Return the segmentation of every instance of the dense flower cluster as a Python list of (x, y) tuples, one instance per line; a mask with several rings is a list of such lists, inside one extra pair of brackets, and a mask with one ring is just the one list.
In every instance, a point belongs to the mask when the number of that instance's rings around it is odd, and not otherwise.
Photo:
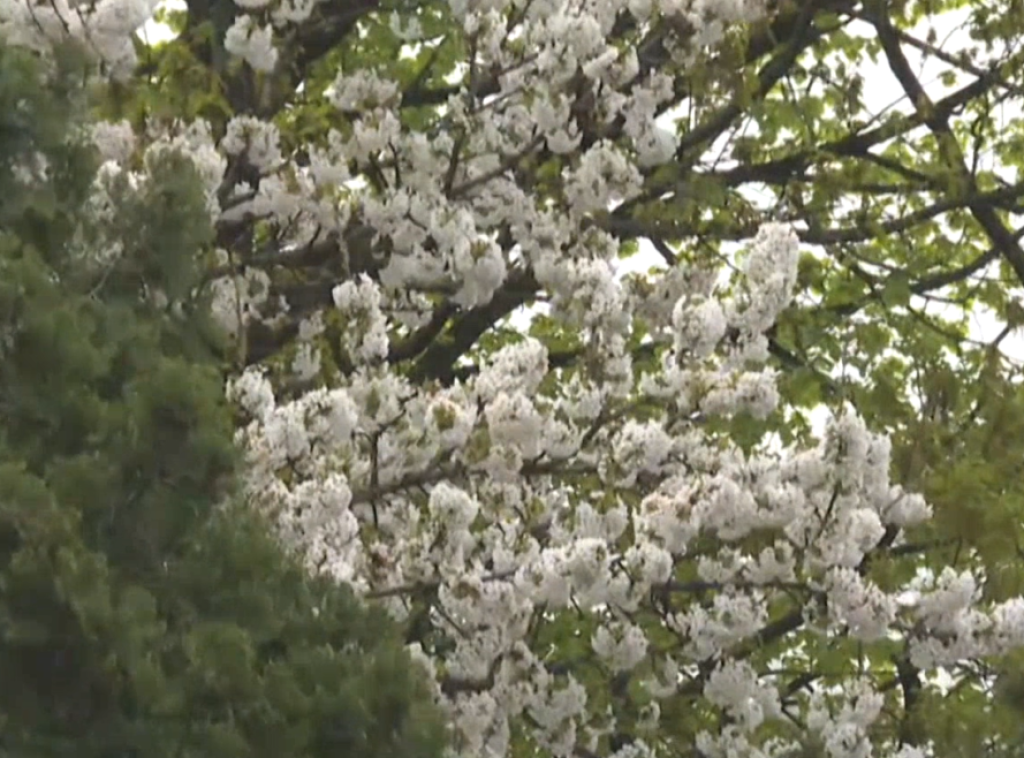
[(0, 32), (8, 42), (24, 45), (40, 50), (45, 50), (56, 41), (70, 38), (85, 42), (108, 67), (112, 76), (124, 78), (132, 73), (137, 55), (130, 35), (152, 18), (160, 0), (100, 0), (89, 4), (59, 0), (49, 0), (39, 3), (28, 0), (3, 0), (0, 4)]
[[(206, 182), (211, 213), (220, 225), (259, 220), (288, 230), (286, 252), (360, 225), (388, 249), (374, 275), (354, 275), (333, 288), (331, 306), (303, 320), (290, 370), (311, 389), (287, 400), (260, 368), (249, 368), (228, 389), (250, 419), (239, 435), (249, 457), (247, 496), (279, 523), (282, 539), (306, 557), (311, 571), (326, 572), (410, 623), (416, 654), (435, 675), (438, 696), (452, 713), (458, 756), (507, 756), (514, 741), (526, 739), (552, 756), (591, 755), (628, 717), (621, 702), (642, 703), (627, 740), (613, 740), (609, 758), (678, 755), (671, 731), (658, 732), (663, 702), (699, 696), (726, 726), (692, 735), (702, 757), (782, 757), (801, 747), (771, 728), (796, 717), (833, 758), (924, 758), (924, 748), (871, 742), (886, 696), (865, 678), (842, 688), (783, 693), (764, 667), (747, 659), (762, 643), (798, 657), (797, 630), (863, 642), (905, 639), (912, 663), (923, 671), (1024, 644), (1024, 600), (984, 608), (971, 574), (944, 573), (906, 602), (906, 586), (881, 588), (864, 571), (870, 556), (930, 517), (928, 505), (889, 480), (890, 448), (852, 413), (835, 418), (820, 445), (807, 450), (745, 451), (722, 436), (715, 422), (745, 414), (766, 418), (780, 403), (765, 334), (794, 293), (799, 249), (793, 232), (781, 225), (766, 225), (748, 245), (738, 273), (723, 287), (716, 272), (675, 267), (644, 293), (625, 287), (615, 270), (619, 241), (594, 219), (643, 191), (645, 172), (675, 157), (678, 139), (655, 120), (672, 93), (672, 77), (642, 68), (637, 51), (608, 45), (609, 31), (623, 12), (643, 27), (660, 17), (681, 17), (691, 37), (663, 40), (674, 61), (683, 66), (738, 23), (756, 20), (766, 11), (760, 0), (451, 0), (450, 9), (475, 52), (477, 69), (502, 72), (486, 104), (459, 91), (443, 107), (446, 129), (427, 134), (402, 125), (399, 86), (368, 70), (340, 71), (326, 98), (353, 124), (306, 148), (301, 164), (284, 150), (277, 127), (246, 114), (232, 119), (218, 142), (202, 121), (140, 136), (125, 125), (105, 125), (94, 134), (111, 174), (130, 171), (129, 156), (178, 148), (193, 158)], [(488, 305), (508, 283), (530, 278), (545, 295), (548, 316), (576, 331), (584, 348), (574, 371), (556, 368), (538, 339), (512, 341), (451, 383), (419, 383), (393, 365), (393, 349), (429, 321), (437, 297), (462, 310)], [(279, 32), (310, 17), (316, 1), (240, 0), (224, 48), (259, 72), (275, 68)], [(232, 336), (291, 307), (270, 295), (267, 273), (237, 268), (222, 250), (212, 290), (216, 315)], [(37, 32), (75, 16), (72, 32), (99, 39), (108, 59), (127, 60), (123, 43), (150, 10), (141, 0), (104, 0), (84, 15), (54, 4)], [(515, 169), (517, 159), (542, 149), (566, 159), (541, 196)], [(323, 383), (321, 341), (327, 320), (340, 325), (344, 366)], [(590, 87), (589, 116), (609, 136), (585, 141), (569, 92)], [(355, 179), (385, 156), (396, 178), (374, 192), (362, 191)], [(640, 321), (661, 362), (654, 369), (634, 366), (631, 347)], [(6, 0), (0, 19), (31, 43), (26, 5)], [(259, 182), (223, 184), (227, 160), (243, 155)], [(417, 39), (416, 19), (396, 22), (406, 39)]]
[[(712, 664), (703, 695), (735, 723), (720, 734), (700, 734), (701, 750), (708, 755), (774, 755), (791, 746), (753, 741), (765, 721), (786, 718), (778, 690), (735, 654), (764, 632), (777, 608), (797, 594), (807, 603), (797, 611), (826, 635), (846, 634), (867, 643), (906, 633), (915, 665), (925, 670), (1024, 644), (1020, 600), (982, 611), (972, 577), (944, 574), (910, 606), (866, 579), (859, 568), (889, 528), (909, 527), (931, 516), (925, 502), (888, 481), (889, 446), (850, 414), (835, 420), (819, 448), (751, 456), (709, 437), (696, 423), (679, 424), (667, 415), (651, 421), (601, 422), (613, 402), (601, 384), (581, 381), (539, 394), (547, 369), (544, 348), (527, 340), (499, 351), (478, 376), (447, 390), (424, 392), (381, 367), (364, 366), (343, 385), (279, 405), (265, 376), (249, 371), (232, 384), (232, 393), (254, 420), (243, 432), (252, 462), (251, 496), (279, 516), (284, 535), (307, 554), (311, 568), (330, 572), (407, 619), (426, 590), (433, 608), (432, 623), (450, 642), (425, 650), (462, 733), (464, 755), (506, 754), (512, 721), (525, 718), (538, 742), (559, 756), (596, 739), (606, 714), (589, 710), (587, 691), (572, 675), (553, 675), (537, 642), (569, 609), (589, 621), (591, 651), (609, 673), (638, 672), (654, 706), (684, 689), (692, 664)], [(833, 756), (869, 756), (868, 729), (881, 709), (881, 696), (865, 683), (844, 704), (818, 694), (801, 704)], [(703, 401), (715, 393), (715, 414), (767, 408), (771, 401), (747, 390), (740, 369), (703, 369), (700, 381), (678, 366), (685, 354), (673, 352), (661, 375), (686, 414), (707, 411)], [(674, 576), (690, 562), (701, 584), (718, 589), (710, 605), (681, 600), (660, 606), (651, 601), (660, 591), (686, 593)], [(778, 294), (748, 281), (747, 303), (761, 305)], [(773, 228), (756, 242), (794, 247), (791, 239)], [(675, 644), (656, 644), (652, 625), (660, 627)], [(723, 303), (722, 312), (745, 313), (732, 303)], [(770, 376), (756, 385), (771, 391)]]

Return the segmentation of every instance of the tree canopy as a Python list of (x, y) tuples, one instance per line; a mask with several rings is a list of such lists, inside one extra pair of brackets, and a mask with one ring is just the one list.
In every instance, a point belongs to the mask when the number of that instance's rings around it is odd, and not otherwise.
[[(155, 9), (144, 0), (38, 5), (9, 0), (0, 10), (8, 37), (37, 50), (66, 35), (87, 42), (105, 73), (88, 81), (102, 126), (91, 132), (111, 176), (133, 177), (170, 149), (189, 156), (205, 188), (199, 277), (227, 344), (221, 354), (246, 460), (247, 502), (322, 581), (342, 584), (401, 621), (406, 641), (429, 667), (462, 756), (946, 756), (1012, 755), (1022, 741), (1021, 467), (1024, 414), (1017, 364), (1004, 349), (1022, 322), (1021, 174), (1024, 8), (1018, 0), (628, 0), (201, 0)], [(112, 179), (90, 186), (98, 214), (118, 191)], [(139, 27), (154, 14), (171, 38), (150, 43)], [(981, 341), (970, 324), (982, 312), (996, 327)], [(192, 285), (164, 294), (172, 305), (193, 297)], [(824, 407), (832, 419), (823, 432), (810, 419)]]
[[(83, 110), (89, 103), (82, 50), (62, 46), (46, 68), (23, 49), (0, 44), (0, 541), (0, 753), (28, 758), (197, 757), (441, 756), (445, 733), (421, 676), (411, 667), (396, 627), (379, 611), (365, 611), (347, 589), (311, 576), (279, 546), (264, 520), (234, 503), (238, 456), (220, 367), (211, 349), (219, 339), (206, 298), (192, 296), (199, 273), (195, 257), (214, 237), (202, 188), (191, 161), (169, 150), (151, 156), (135, 176), (101, 173)], [(98, 184), (106, 187), (106, 207), (96, 206)]]

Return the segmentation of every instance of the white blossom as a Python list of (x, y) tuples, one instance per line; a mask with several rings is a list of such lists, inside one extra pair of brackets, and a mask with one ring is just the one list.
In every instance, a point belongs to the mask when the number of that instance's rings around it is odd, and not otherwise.
[(269, 26), (260, 27), (256, 25), (251, 16), (247, 15), (239, 15), (225, 34), (224, 41), (224, 47), (228, 52), (245, 60), (254, 70), (266, 72), (273, 70), (277, 63), (278, 53), (273, 44), (273, 33)]
[(97, 146), (104, 161), (114, 161), (118, 163), (124, 163), (130, 156), (134, 152), (137, 140), (130, 124), (125, 121), (115, 123), (107, 122), (99, 122), (92, 127), (92, 134), (93, 140)]

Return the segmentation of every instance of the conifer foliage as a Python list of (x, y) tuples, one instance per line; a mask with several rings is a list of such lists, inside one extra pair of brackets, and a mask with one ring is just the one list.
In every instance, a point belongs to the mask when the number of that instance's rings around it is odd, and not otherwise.
[[(148, 160), (141, 181), (103, 173), (80, 117), (85, 105), (81, 55), (66, 48), (46, 64), (24, 50), (0, 46), (0, 710), (0, 755), (25, 757), (185, 758), (357, 756), (423, 758), (440, 755), (445, 736), (426, 692), (383, 613), (362, 611), (346, 589), (313, 579), (280, 548), (259, 519), (231, 505), (236, 458), (231, 422), (203, 301), (195, 298), (196, 252), (212, 238), (205, 201), (192, 164), (169, 150)], [(89, 199), (96, 181), (109, 184), (109, 206), (98, 209)], [(121, 249), (115, 259), (96, 254), (115, 238)]]

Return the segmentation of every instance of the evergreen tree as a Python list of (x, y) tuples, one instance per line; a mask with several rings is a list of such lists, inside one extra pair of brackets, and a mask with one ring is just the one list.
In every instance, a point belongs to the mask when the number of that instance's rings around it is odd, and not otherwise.
[[(0, 754), (22, 758), (73, 756), (79, 758), (272, 756), (276, 758), (339, 756), (424, 758), (440, 754), (445, 736), (426, 687), (385, 615), (363, 609), (346, 589), (313, 579), (279, 547), (257, 515), (230, 505), (236, 457), (232, 423), (202, 301), (192, 298), (198, 281), (194, 261), (211, 239), (209, 216), (192, 164), (169, 151), (150, 160), (143, 183), (110, 182), (114, 212), (101, 222), (95, 210), (98, 157), (75, 120), (85, 106), (78, 56), (66, 49), (45, 73), (33, 55), (0, 45), (0, 683)], [(95, 247), (117, 238), (117, 256)]]

